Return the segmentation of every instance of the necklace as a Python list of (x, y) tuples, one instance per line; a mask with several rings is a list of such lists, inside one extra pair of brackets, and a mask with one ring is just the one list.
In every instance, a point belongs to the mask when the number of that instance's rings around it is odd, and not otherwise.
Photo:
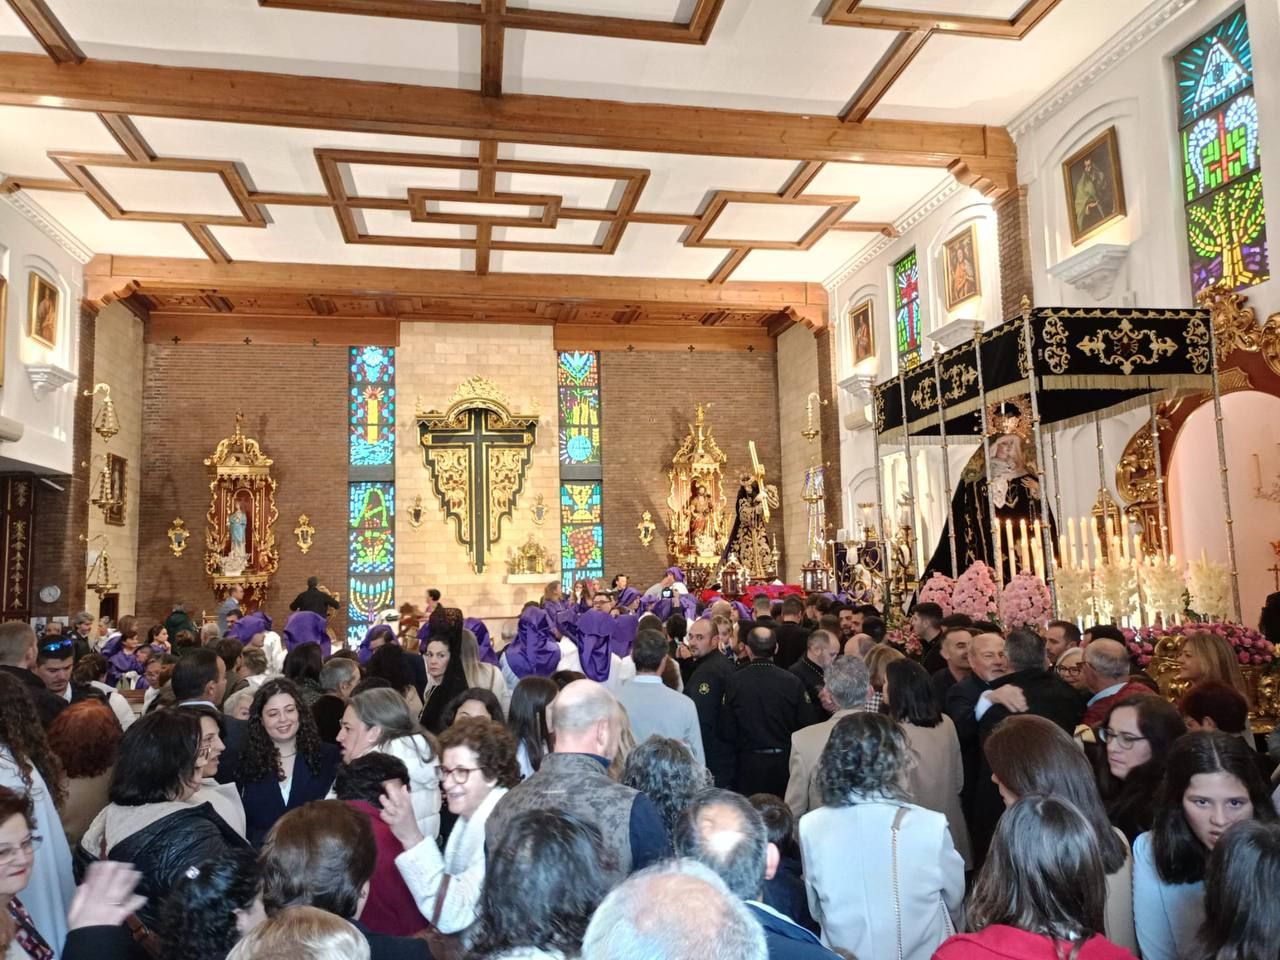
[(280, 753), (280, 759), (283, 760), (292, 758), (296, 756), (297, 750), (287, 754)]

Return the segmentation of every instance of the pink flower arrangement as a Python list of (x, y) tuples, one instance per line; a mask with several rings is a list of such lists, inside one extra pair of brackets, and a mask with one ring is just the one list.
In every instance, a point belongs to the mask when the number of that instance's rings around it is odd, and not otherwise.
[(1125, 630), (1129, 648), (1136, 662), (1142, 667), (1150, 663), (1157, 643), (1166, 637), (1179, 636), (1188, 636), (1194, 633), (1205, 633), (1217, 636), (1227, 641), (1235, 653), (1239, 663), (1244, 666), (1263, 666), (1275, 661), (1275, 647), (1257, 631), (1244, 625), (1221, 621), (1212, 621), (1200, 623), (1192, 622), (1161, 627), (1146, 626), (1136, 631)]
[(981, 561), (977, 561), (967, 568), (956, 581), (952, 597), (953, 612), (966, 614), (976, 620), (990, 620), (998, 614), (996, 599), (996, 585), (989, 568)]
[(949, 616), (954, 613), (953, 596), (956, 584), (956, 580), (936, 570), (922, 587), (918, 598), (919, 602), (930, 602), (938, 604), (942, 609), (944, 616)]
[(917, 659), (923, 654), (923, 647), (920, 640), (908, 625), (900, 629), (894, 629), (887, 631), (885, 638), (886, 643), (909, 657)]
[(1006, 585), (1000, 595), (999, 608), (1002, 621), (1005, 626), (1011, 628), (1029, 626), (1040, 631), (1053, 614), (1051, 596), (1045, 583), (1033, 574), (1024, 571), (1016, 575), (1010, 583)]

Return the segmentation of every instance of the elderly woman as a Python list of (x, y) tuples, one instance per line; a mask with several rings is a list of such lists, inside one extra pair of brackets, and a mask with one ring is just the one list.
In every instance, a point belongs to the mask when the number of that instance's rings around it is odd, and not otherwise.
[(1083, 674), (1084, 660), (1084, 649), (1079, 647), (1071, 647), (1064, 651), (1058, 658), (1054, 666), (1054, 670), (1060, 678), (1077, 690), (1091, 696), (1092, 692), (1086, 685)]
[(907, 802), (905, 788), (912, 757), (908, 740), (894, 720), (880, 714), (856, 713), (839, 719), (820, 758), (819, 780), (825, 805), (801, 817), (799, 830), (811, 916), (821, 925), (823, 944), (866, 960), (927, 960), (954, 929), (953, 916), (959, 916), (964, 894), (964, 863), (953, 844), (945, 815)]
[(450, 935), (465, 930), (477, 919), (485, 875), (485, 828), (490, 813), (505, 794), (520, 781), (513, 736), (503, 726), (485, 719), (464, 719), (449, 727), (439, 738), (443, 762), (440, 768), (449, 810), (458, 817), (442, 855), (432, 838), (423, 834), (414, 815), (411, 793), (401, 785), (389, 784), (383, 800), (383, 816), (406, 851), (396, 858), (396, 865), (415, 898), (420, 912), (440, 931)]

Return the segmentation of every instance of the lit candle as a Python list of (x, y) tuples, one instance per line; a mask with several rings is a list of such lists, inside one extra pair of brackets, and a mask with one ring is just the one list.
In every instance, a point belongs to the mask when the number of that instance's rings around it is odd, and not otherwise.
[[(1074, 560), (1070, 559), (1071, 555), (1068, 550), (1068, 542), (1066, 534), (1059, 534), (1059, 554), (1062, 565), (1074, 568)], [(1074, 547), (1074, 532), (1072, 535), (1072, 547)], [(1071, 525), (1068, 525), (1069, 530)]]
[(1007, 518), (1005, 519), (1005, 539), (1007, 547), (1006, 553), (1008, 558), (1010, 577), (1015, 576), (1017, 572), (1016, 567), (1016, 562), (1014, 556), (1014, 538), (1012, 520)]
[(1142, 541), (1142, 535), (1139, 533), (1135, 533), (1133, 538), (1134, 542), (1134, 557), (1140, 560), (1143, 560)]
[[(1077, 557), (1076, 531), (1074, 522), (1068, 517), (1067, 526), (1070, 554), (1070, 565), (1073, 569), (1078, 568)], [(1062, 559), (1066, 562), (1067, 555), (1064, 550)]]
[(1105, 519), (1105, 533), (1108, 544), (1111, 543), (1115, 535), (1115, 529), (1114, 518), (1108, 514)]
[(1021, 540), (1020, 547), (1020, 560), (1021, 566), (1024, 572), (1031, 569), (1028, 550), (1028, 527), (1026, 519), (1020, 519), (1019, 530)]
[(1092, 536), (1093, 550), (1094, 554), (1093, 561), (1093, 569), (1097, 569), (1103, 562), (1102, 547), (1100, 541), (1096, 523), (1089, 524)]
[(1031, 541), (1033, 563), (1035, 574), (1039, 579), (1043, 581), (1045, 577), (1044, 550), (1041, 540), (1037, 537)]
[(1128, 537), (1129, 525), (1129, 519), (1126, 513), (1122, 511), (1120, 517), (1120, 521), (1119, 534), (1123, 559), (1127, 562), (1130, 560), (1130, 554)]

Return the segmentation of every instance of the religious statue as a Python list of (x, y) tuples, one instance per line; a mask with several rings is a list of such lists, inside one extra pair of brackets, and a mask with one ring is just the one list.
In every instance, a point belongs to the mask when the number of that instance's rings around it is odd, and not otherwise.
[(719, 565), (724, 544), (727, 521), (724, 515), (727, 505), (721, 482), (723, 465), (728, 459), (716, 443), (712, 429), (706, 422), (706, 409), (699, 404), (694, 421), (672, 460), (672, 465), (667, 474), (670, 485), (668, 500), (668, 552), (670, 563), (681, 567), (694, 584), (709, 579), (713, 569)]
[[(995, 569), (995, 555), (989, 495), (1000, 529), (1007, 529), (1006, 522), (1020, 535), (1024, 525), (1029, 532), (1041, 519), (1041, 491), (1030, 438), (1030, 410), (1026, 400), (994, 404), (989, 419), (991, 434), (988, 444), (991, 453), (990, 484), (982, 446), (977, 450), (966, 465), (952, 500), (952, 515), (955, 521), (957, 570), (952, 570), (949, 524), (945, 524), (937, 547), (920, 580), (925, 583), (934, 570), (955, 577), (978, 560)], [(1010, 549), (1002, 540), (1003, 581), (1010, 580)], [(1050, 514), (1051, 543), (1057, 543)]]
[(247, 526), (247, 517), (242, 508), (237, 501), (234, 511), (228, 517), (228, 528), (230, 536), (230, 555), (245, 555), (245, 537)]
[(757, 457), (754, 441), (749, 444), (753, 465), (753, 472), (740, 475), (740, 487), (735, 501), (734, 522), (723, 557), (726, 561), (730, 553), (736, 554), (751, 581), (762, 581), (771, 579), (776, 575), (778, 563), (778, 551), (770, 541), (768, 530), (772, 509), (778, 509), (780, 502), (776, 486), (764, 483), (764, 470)]
[(210, 507), (207, 515), (205, 567), (218, 600), (224, 599), (235, 585), (246, 591), (242, 603), (249, 609), (256, 608), (265, 598), (270, 577), (278, 567), (279, 557), (273, 528), (278, 515), (275, 497), (277, 482), (271, 475), (273, 460), (263, 453), (257, 440), (243, 434), (243, 416), (237, 413), (234, 434), (219, 441), (213, 454), (203, 461), (212, 470)]

